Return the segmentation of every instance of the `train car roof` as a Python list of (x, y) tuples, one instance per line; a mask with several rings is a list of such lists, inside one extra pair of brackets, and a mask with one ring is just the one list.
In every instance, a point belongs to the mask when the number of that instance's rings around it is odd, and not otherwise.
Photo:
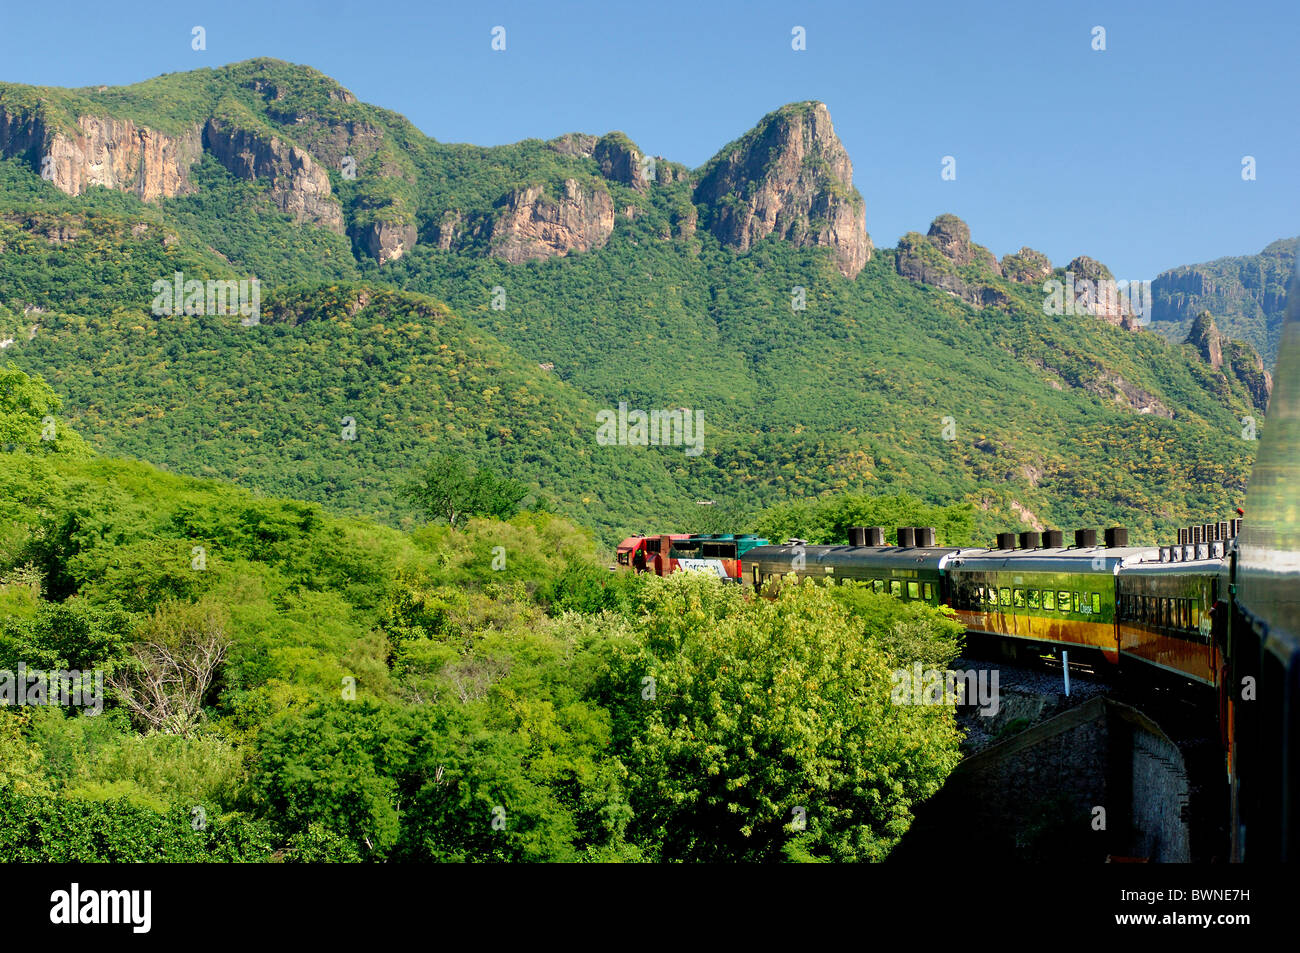
[(1207, 573), (1217, 573), (1224, 570), (1227, 564), (1226, 560), (1220, 556), (1206, 559), (1175, 561), (1140, 561), (1134, 564), (1124, 564), (1119, 571), (1121, 575), (1203, 575)]
[(811, 545), (807, 546), (770, 545), (752, 548), (744, 557), (748, 561), (767, 559), (789, 561), (801, 553), (807, 562), (822, 565), (866, 565), (908, 567), (930, 564), (938, 568), (946, 558), (964, 551), (954, 547), (902, 547), (894, 546), (872, 547), (857, 547), (845, 545)]
[[(965, 552), (948, 562), (949, 570), (968, 570), (989, 571), (1010, 570), (1030, 572), (1093, 572), (1112, 575), (1119, 567), (1135, 564), (1144, 557), (1158, 559), (1159, 549), (1154, 547), (1098, 547), (1041, 548), (1032, 550), (982, 550)], [(1096, 559), (1101, 559), (1100, 565), (1093, 566)]]

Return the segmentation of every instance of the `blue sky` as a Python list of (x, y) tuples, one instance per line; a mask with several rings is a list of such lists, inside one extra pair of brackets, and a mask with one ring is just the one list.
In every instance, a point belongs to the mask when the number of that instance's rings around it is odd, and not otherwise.
[[(946, 2), (707, 3), (385, 2), (224, 2), (218, 3), (11, 3), (0, 17), (0, 80), (48, 85), (127, 84), (153, 75), (265, 56), (310, 64), (337, 79), (364, 100), (400, 112), (437, 140), (496, 144), (566, 132), (623, 130), (649, 152), (696, 166), (783, 102), (825, 100), (855, 166), (855, 182), (867, 202), (867, 227), (877, 245), (892, 246), (906, 230), (925, 230), (934, 215), (952, 211), (970, 223), (974, 239), (1001, 255), (1030, 244), (1061, 264), (1082, 253), (1108, 263), (1119, 278), (1149, 278), (1169, 266), (1258, 251), (1271, 240), (1300, 234), (1300, 129), (1294, 99), (1300, 88), (1300, 5), (1290, 2)], [(491, 29), (506, 26), (506, 51), (491, 50)], [(192, 26), (207, 30), (207, 50), (191, 50)], [(807, 50), (791, 50), (792, 27), (806, 28)], [(1257, 180), (1242, 181), (1242, 157), (1255, 156)], [(941, 179), (942, 159), (956, 158), (956, 180)], [(1094, 26), (1106, 29), (1106, 51), (1092, 50)]]

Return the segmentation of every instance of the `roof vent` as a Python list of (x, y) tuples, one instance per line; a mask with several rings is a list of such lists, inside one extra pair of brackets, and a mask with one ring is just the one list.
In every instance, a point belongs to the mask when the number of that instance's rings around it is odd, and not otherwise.
[(936, 532), (934, 527), (915, 527), (916, 546), (920, 548), (933, 548), (936, 544)]
[(1026, 550), (1039, 548), (1040, 544), (1040, 533), (1033, 531), (1026, 531), (1019, 534), (1019, 548)]
[(1075, 547), (1080, 548), (1091, 548), (1096, 546), (1097, 535), (1095, 529), (1077, 529), (1075, 532)]
[(1106, 548), (1120, 548), (1128, 546), (1128, 532), (1126, 527), (1110, 527), (1105, 530), (1105, 544)]
[(1063, 545), (1063, 534), (1061, 530), (1050, 529), (1043, 532), (1043, 546), (1046, 548), (1061, 548)]
[(899, 547), (912, 548), (916, 546), (916, 537), (915, 528), (911, 527), (897, 527), (897, 543)]
[(848, 530), (848, 542), (850, 547), (861, 547), (866, 546), (866, 527), (852, 526)]
[(1007, 532), (997, 533), (996, 549), (1001, 550), (1010, 550), (1015, 549), (1016, 541), (1016, 537), (1014, 533)]
[(873, 547), (883, 547), (885, 545), (885, 533), (882, 526), (865, 527), (866, 539), (865, 545)]

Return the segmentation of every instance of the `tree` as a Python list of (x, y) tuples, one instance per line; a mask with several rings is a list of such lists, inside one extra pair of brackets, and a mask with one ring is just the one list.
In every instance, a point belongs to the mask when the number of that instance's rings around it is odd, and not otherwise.
[[(899, 660), (861, 636), (865, 619), (855, 618), (830, 588), (811, 581), (784, 586), (774, 599), (746, 599), (739, 588), (704, 574), (685, 573), (647, 580), (643, 600), (643, 637), (621, 646), (612, 660), (606, 702), (615, 715), (614, 755), (628, 768), (635, 840), (661, 860), (760, 861), (785, 859), (882, 860), (910, 826), (912, 805), (934, 794), (956, 762), (959, 736), (950, 707), (893, 704), (890, 672)], [(936, 636), (949, 644), (951, 623), (932, 609), (925, 616)]]
[(143, 629), (143, 640), (132, 646), (130, 661), (109, 677), (109, 683), (118, 693), (134, 718), (148, 729), (189, 737), (202, 718), (204, 699), (230, 649), (228, 611), (214, 602), (192, 603), (172, 603), (159, 608)]
[(511, 479), (497, 476), (487, 469), (476, 469), (459, 454), (442, 453), (435, 456), (417, 476), (404, 485), (403, 494), (430, 520), (442, 520), (454, 528), (469, 518), (479, 516), (505, 520), (518, 513), (520, 503), (528, 494), (527, 487)]

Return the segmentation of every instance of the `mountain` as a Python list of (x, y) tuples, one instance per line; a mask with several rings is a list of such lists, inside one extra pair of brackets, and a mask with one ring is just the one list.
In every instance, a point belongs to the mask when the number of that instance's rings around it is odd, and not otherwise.
[(1184, 266), (1162, 273), (1152, 283), (1152, 327), (1173, 341), (1182, 340), (1201, 311), (1210, 311), (1221, 328), (1234, 337), (1246, 342), (1259, 352), (1270, 368), (1274, 363), (1286, 305), (1287, 286), (1295, 269), (1299, 237), (1273, 242), (1257, 255), (1221, 258), (1208, 263)]
[[(408, 518), (392, 488), (434, 448), (462, 448), (530, 486), (603, 535), (694, 525), (698, 500), (714, 500), (736, 511), (834, 492), (913, 493), (932, 503), (973, 502), (978, 530), (1125, 523), (1140, 540), (1239, 504), (1253, 451), (1240, 422), (1262, 406), (1248, 346), (1226, 345), (1227, 371), (1197, 348), (1138, 329), (1129, 310), (1099, 294), (1109, 269), (1082, 254), (1062, 269), (1028, 247), (999, 262), (955, 215), (942, 215), (892, 248), (875, 248), (866, 230), (866, 205), (824, 103), (794, 103), (773, 111), (697, 170), (644, 152), (622, 132), (580, 133), (489, 148), (440, 143), (311, 69), (263, 59), (115, 88), (71, 90), (0, 85), (0, 339), (6, 359), (52, 385), (76, 429), (96, 448), (396, 522)], [(640, 411), (699, 415), (703, 445), (646, 446), (597, 440), (600, 415)], [(178, 271), (182, 280), (260, 289), (260, 318), (158, 307)], [(1066, 311), (1047, 306), (1043, 283), (1080, 278)]]

